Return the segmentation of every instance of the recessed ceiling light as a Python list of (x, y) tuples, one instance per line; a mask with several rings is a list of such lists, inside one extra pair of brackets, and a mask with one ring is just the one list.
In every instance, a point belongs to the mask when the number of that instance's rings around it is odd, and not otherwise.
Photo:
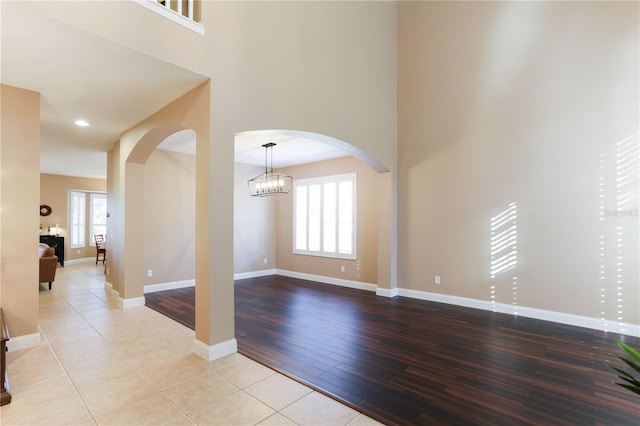
[(76, 120), (75, 123), (76, 125), (82, 127), (86, 127), (90, 125), (86, 120), (78, 119), (80, 120)]

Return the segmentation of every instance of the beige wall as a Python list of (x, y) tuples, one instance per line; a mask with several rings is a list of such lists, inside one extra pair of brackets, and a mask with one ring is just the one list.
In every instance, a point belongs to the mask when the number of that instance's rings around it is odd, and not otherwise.
[(48, 216), (40, 217), (40, 222), (43, 226), (42, 235), (46, 235), (48, 226), (54, 227), (57, 223), (60, 228), (59, 235), (65, 237), (65, 261), (89, 257), (95, 257), (95, 247), (89, 246), (89, 242), (94, 238), (87, 226), (86, 235), (87, 246), (83, 248), (79, 248), (69, 249), (70, 244), (68, 220), (68, 203), (69, 191), (73, 190), (97, 192), (106, 192), (107, 188), (105, 179), (97, 179), (45, 174), (40, 174), (40, 204), (44, 204), (49, 205), (52, 209), (52, 213)]
[[(195, 279), (195, 156), (160, 150), (156, 150), (151, 154), (144, 167), (144, 255), (145, 271), (149, 269), (153, 270), (153, 277), (145, 277), (145, 285)], [(234, 174), (234, 273), (243, 273), (275, 268), (275, 200), (271, 198), (256, 198), (249, 195), (247, 180), (263, 172), (263, 168), (236, 163)]]
[[(234, 195), (233, 182), (227, 178), (234, 173), (233, 151), (234, 135), (240, 131), (267, 129), (307, 130), (333, 137), (352, 145), (354, 154), (395, 172), (396, 162), (396, 6), (394, 2), (205, 2), (202, 9), (202, 22), (206, 29), (204, 36), (190, 32), (131, 2), (101, 2), (91, 5), (71, 2), (31, 3), (21, 6), (81, 30), (81, 36), (96, 37), (96, 46), (111, 41), (199, 73), (212, 81), (201, 91), (207, 106), (184, 107), (183, 97), (122, 134), (112, 153), (113, 192), (110, 197), (109, 239), (113, 256), (107, 263), (107, 278), (122, 298), (133, 300), (141, 297), (145, 274), (143, 257), (142, 228), (144, 162), (160, 138), (184, 127), (197, 128), (196, 191), (196, 272), (198, 282), (209, 283), (198, 289), (197, 307), (196, 332), (198, 339), (208, 344), (233, 338), (233, 205)], [(201, 328), (199, 324), (212, 324), (216, 316), (216, 327)], [(167, 129), (166, 122), (178, 126)], [(141, 149), (133, 148), (141, 140)]]
[(145, 276), (145, 285), (195, 279), (195, 156), (156, 149), (149, 157), (144, 167), (144, 210), (143, 215), (144, 271), (152, 270), (152, 277)]
[(201, 21), (205, 28), (204, 36), (182, 27), (132, 2), (121, 1), (83, 2), (49, 2), (25, 2), (24, 8), (37, 8), (37, 13), (100, 37), (215, 79), (212, 87), (216, 138), (223, 137), (225, 144), (232, 144), (233, 135), (239, 131), (270, 129), (309, 130), (345, 141), (394, 172), (396, 165), (396, 1), (360, 1), (338, 2), (316, 1), (292, 2), (268, 1), (205, 1), (202, 5)]
[[(361, 162), (352, 158), (347, 157), (338, 160), (287, 169), (300, 178), (357, 171), (361, 195), (359, 208), (361, 212), (360, 222), (362, 255), (368, 268), (358, 271), (358, 265), (362, 265), (363, 261), (333, 260), (298, 255), (303, 261), (291, 262), (291, 238), (279, 238), (280, 243), (286, 241), (286, 248), (279, 248), (279, 253), (289, 253), (283, 262), (276, 262), (276, 206), (278, 201), (292, 197), (250, 197), (246, 181), (264, 172), (263, 168), (235, 162), (234, 182), (234, 273), (244, 273), (290, 266), (292, 271), (324, 275), (327, 271), (326, 266), (331, 265), (330, 270), (339, 271), (341, 265), (349, 265), (345, 273), (330, 274), (326, 276), (376, 283), (376, 267), (375, 263), (377, 230), (374, 225), (378, 219), (378, 206), (372, 207), (377, 202), (376, 179), (380, 176)], [(145, 285), (194, 279), (195, 215), (195, 156), (157, 150), (151, 154), (144, 167), (144, 245), (145, 271), (152, 268), (154, 276), (145, 278)], [(278, 220), (278, 229), (291, 235), (292, 230), (281, 224), (290, 222), (292, 206), (287, 202), (285, 219)]]
[(207, 27), (207, 69), (212, 77), (213, 137), (226, 139), (223, 143), (230, 143), (235, 132), (252, 130), (279, 129), (308, 131), (336, 138), (353, 146), (357, 155), (368, 156), (395, 172), (396, 166), (396, 2), (335, 2), (315, 1), (293, 2), (259, 2), (206, 2), (203, 6), (203, 22)]
[[(634, 201), (626, 207), (626, 217), (599, 214), (616, 209), (616, 144), (628, 137), (638, 147), (639, 3), (607, 2), (400, 2), (399, 9), (399, 282), (406, 288), (632, 323), (639, 323), (637, 154), (629, 160), (636, 166)], [(517, 205), (517, 268), (490, 279), (490, 220), (514, 201)], [(434, 275), (440, 275), (443, 283), (434, 286)], [(618, 309), (618, 292), (624, 296)]]
[[(279, 173), (290, 175), (295, 179), (301, 179), (357, 172), (357, 240), (357, 260), (351, 260), (293, 254), (293, 188), (287, 196), (278, 196), (276, 222), (277, 235), (276, 248), (276, 268), (285, 270), (356, 281), (374, 284), (378, 282), (377, 270), (378, 256), (378, 173), (362, 162), (352, 157), (344, 157), (336, 159), (279, 169)], [(341, 272), (341, 266), (345, 266), (345, 273)]]
[[(275, 247), (276, 223), (275, 211), (276, 201), (275, 197), (252, 197), (249, 192), (247, 181), (260, 174), (264, 173), (264, 168), (239, 163), (235, 163), (234, 175), (235, 179), (234, 192), (234, 273), (243, 273), (276, 268), (276, 251)], [(266, 258), (268, 263), (263, 263)]]
[(38, 240), (39, 216), (38, 212), (40, 187), (39, 172), (40, 128), (40, 95), (34, 92), (0, 84), (0, 167), (1, 173), (0, 190), (0, 303), (12, 338), (37, 333), (38, 309)]
[[(239, 131), (261, 129), (296, 129), (313, 131), (346, 141), (392, 170), (391, 193), (384, 196), (393, 201), (398, 180), (399, 287), (596, 317), (617, 318), (616, 293), (624, 293), (621, 320), (639, 324), (637, 197), (618, 216), (615, 190), (617, 143), (629, 137), (637, 145), (638, 119), (638, 3), (628, 2), (360, 2), (309, 2), (205, 2), (202, 13), (206, 36), (194, 34), (130, 2), (24, 2), (26, 8), (37, 7), (38, 11), (82, 30), (213, 78), (203, 94), (207, 108), (169, 107), (125, 133), (110, 155), (109, 235), (120, 257), (107, 260), (112, 269), (107, 278), (124, 298), (141, 296), (144, 277), (142, 230), (143, 163), (155, 146), (151, 144), (131, 163), (126, 163), (135, 143), (169, 117), (204, 131), (198, 133), (197, 181), (200, 264), (208, 265), (200, 280), (212, 284), (201, 289), (198, 324), (212, 324), (213, 310), (222, 318), (232, 318), (233, 217), (234, 189), (226, 178), (233, 173), (233, 135)], [(38, 206), (37, 94), (3, 87), (2, 132), (2, 305), (12, 307), (14, 333), (34, 333), (37, 320), (37, 292), (17, 285), (35, 274), (36, 256), (26, 255), (35, 238), (39, 217), (26, 213)], [(489, 220), (513, 201), (518, 204), (518, 266), (513, 272), (490, 279)], [(220, 333), (207, 329), (197, 335), (207, 343), (223, 341), (233, 335), (233, 325), (224, 321)], [(394, 241), (394, 226), (380, 239)], [(247, 264), (260, 260), (258, 247)], [(21, 193), (16, 193), (13, 177), (19, 177)], [(441, 286), (432, 285), (435, 274), (442, 276)], [(132, 176), (137, 180), (131, 187), (124, 181)], [(383, 215), (394, 221), (395, 209)], [(139, 215), (127, 221), (130, 210)]]
[(40, 1), (36, 2), (19, 2), (21, 7), (27, 10), (33, 8), (39, 14), (82, 30), (84, 37), (95, 37), (110, 40), (139, 52), (176, 64), (196, 72), (202, 72), (206, 56), (202, 54), (207, 42), (207, 38), (137, 4), (130, 1)]

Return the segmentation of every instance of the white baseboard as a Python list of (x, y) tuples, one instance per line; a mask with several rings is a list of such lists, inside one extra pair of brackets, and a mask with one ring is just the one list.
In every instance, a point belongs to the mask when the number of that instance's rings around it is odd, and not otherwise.
[(376, 295), (379, 296), (391, 298), (397, 296), (399, 291), (398, 288), (389, 289), (377, 287), (376, 290)]
[(94, 257), (87, 257), (85, 258), (80, 258), (67, 260), (65, 259), (64, 263), (68, 265), (71, 265), (83, 263), (88, 263), (96, 261)]
[[(488, 301), (449, 295), (401, 288), (387, 289), (381, 288), (374, 284), (322, 276), (279, 269), (270, 269), (234, 274), (234, 279), (241, 279), (273, 275), (275, 274), (351, 288), (375, 292), (377, 296), (386, 297), (402, 296), (417, 299), (437, 302), (515, 315), (609, 332), (640, 337), (640, 325), (606, 320), (590, 317), (521, 306), (516, 306)], [(186, 280), (145, 286), (144, 293), (194, 286), (196, 280)], [(105, 282), (105, 289), (111, 290), (118, 298), (119, 306), (126, 308), (144, 305), (144, 297), (129, 299), (121, 299), (116, 291), (112, 289), (111, 284)], [(209, 355), (209, 347), (203, 346), (198, 354), (204, 358)]]
[(196, 339), (193, 346), (193, 351), (195, 354), (208, 361), (212, 361), (237, 352), (237, 342), (235, 338), (210, 346)]
[[(375, 291), (376, 285), (372, 284), (334, 278), (315, 275), (275, 269), (262, 270), (239, 273), (234, 273), (234, 280), (238, 280), (259, 277), (274, 275), (276, 274), (320, 282), (347, 287), (371, 291)], [(195, 279), (191, 280), (178, 281), (154, 284), (144, 286), (144, 293), (151, 293), (161, 291), (191, 287), (195, 286)]]
[(298, 272), (276, 269), (275, 272), (276, 274), (295, 278), (308, 280), (345, 287), (369, 291), (375, 292), (377, 289), (377, 285), (369, 283), (322, 276)]
[(190, 280), (186, 280), (169, 282), (155, 284), (145, 285), (143, 290), (145, 294), (150, 293), (162, 291), (182, 288), (191, 287), (195, 286), (195, 278)]
[(590, 317), (521, 306), (517, 306), (456, 296), (406, 289), (398, 289), (398, 295), (418, 299), (443, 303), (515, 315), (542, 320), (603, 331), (640, 337), (640, 325), (611, 321)]
[(144, 306), (145, 304), (145, 300), (144, 296), (141, 297), (125, 299), (118, 297), (118, 307), (125, 309), (136, 307)]
[(104, 288), (105, 292), (107, 293), (108, 297), (113, 297), (111, 298), (119, 299), (119, 292), (112, 287), (114, 286), (110, 283), (105, 281)]
[(241, 273), (235, 273), (234, 276), (234, 280), (236, 280), (252, 278), (265, 276), (274, 275), (276, 274), (276, 269), (269, 269), (265, 270), (261, 270)]
[[(161, 291), (191, 287), (195, 287), (195, 278), (190, 280), (176, 281), (170, 282), (147, 285), (144, 286), (144, 293), (151, 293)], [(269, 269), (267, 270), (261, 270), (234, 274), (234, 280), (244, 279), (258, 277), (273, 275), (276, 273), (276, 269)]]
[(376, 295), (383, 297), (391, 297), (400, 296), (461, 306), (515, 315), (597, 330), (640, 337), (640, 325), (606, 320), (578, 315), (521, 306), (516, 306), (469, 298), (400, 288), (388, 289), (378, 287), (374, 284), (364, 283), (321, 276), (276, 269), (276, 273), (281, 275), (310, 280), (330, 284), (376, 292)]
[(33, 333), (21, 336), (11, 337), (6, 343), (7, 352), (11, 352), (15, 351), (29, 348), (39, 346), (41, 342), (41, 338), (40, 333)]

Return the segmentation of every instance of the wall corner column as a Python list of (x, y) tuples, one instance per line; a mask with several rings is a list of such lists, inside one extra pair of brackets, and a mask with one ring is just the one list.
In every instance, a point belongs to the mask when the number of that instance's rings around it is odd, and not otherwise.
[(376, 295), (386, 297), (393, 297), (397, 295), (397, 200), (397, 192), (393, 172), (386, 172), (378, 174), (378, 275)]
[[(194, 352), (208, 361), (237, 352), (237, 345), (235, 334), (233, 234), (234, 177), (234, 134), (214, 134), (209, 131), (210, 127), (205, 125), (206, 129), (198, 130), (196, 138), (196, 321)], [(214, 108), (211, 103), (207, 123), (213, 123)]]

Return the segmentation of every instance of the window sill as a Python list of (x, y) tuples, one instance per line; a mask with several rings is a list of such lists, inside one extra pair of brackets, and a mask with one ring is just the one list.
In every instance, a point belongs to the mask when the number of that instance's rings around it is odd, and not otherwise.
[(293, 250), (293, 254), (296, 255), (319, 257), (335, 259), (346, 260), (357, 260), (357, 254), (342, 254), (328, 253), (314, 252), (297, 250)]

